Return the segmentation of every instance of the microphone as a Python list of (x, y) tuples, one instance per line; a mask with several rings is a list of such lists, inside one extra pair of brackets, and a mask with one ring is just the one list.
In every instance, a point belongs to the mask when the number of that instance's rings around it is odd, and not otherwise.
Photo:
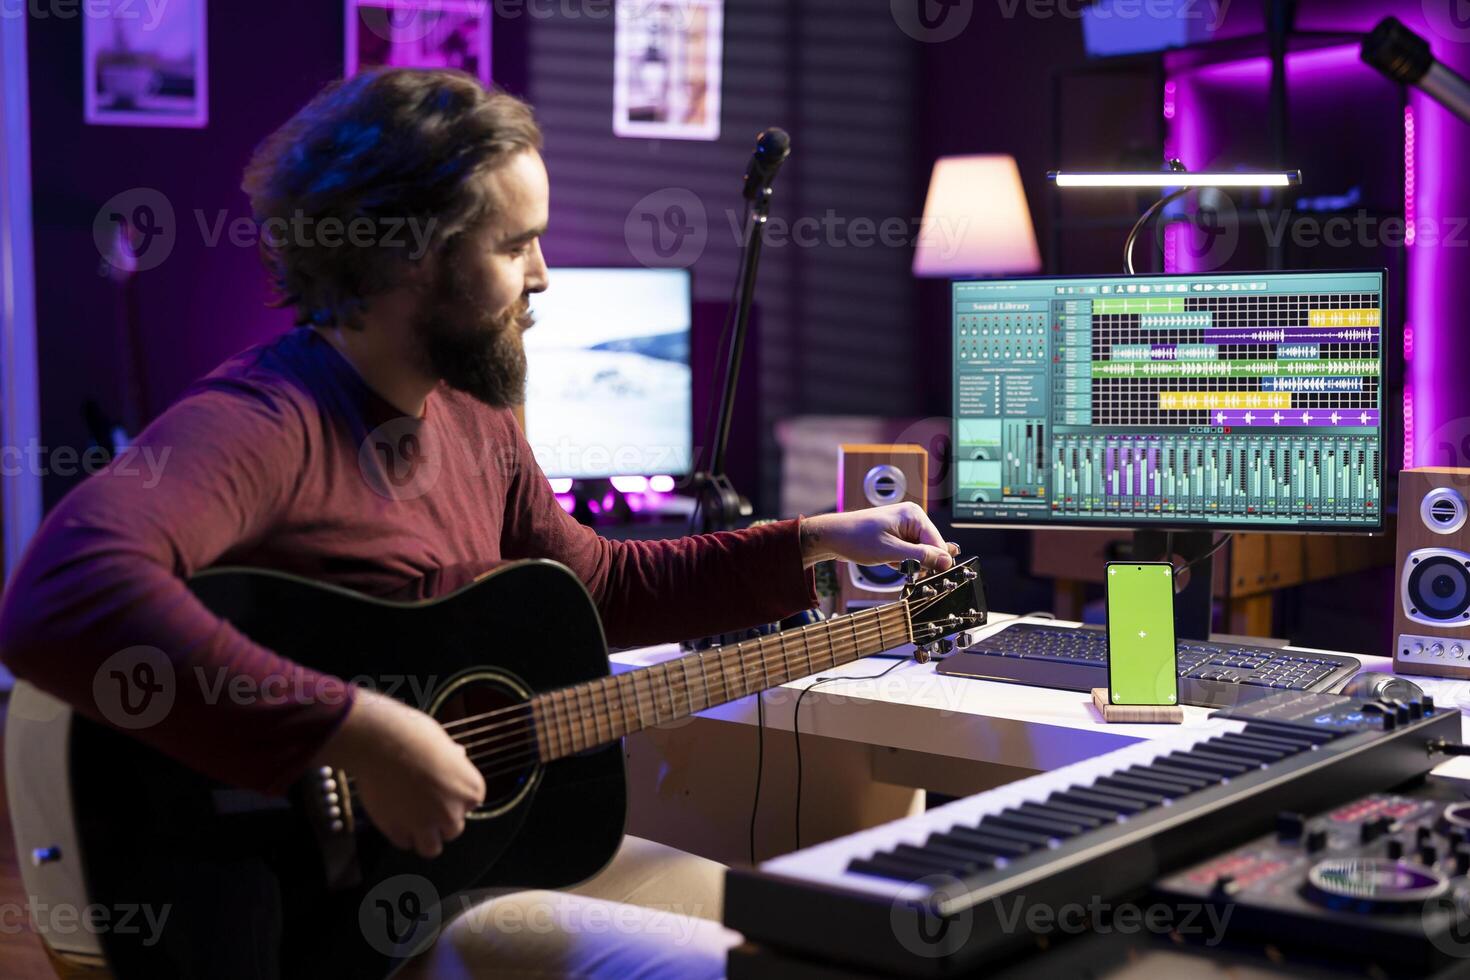
[(1428, 43), (1393, 17), (1386, 17), (1365, 37), (1361, 47), (1361, 59), (1393, 80), (1418, 88), (1465, 121), (1470, 123), (1470, 81), (1434, 58)]
[(760, 134), (753, 154), (746, 171), (743, 195), (747, 201), (755, 202), (769, 189), (778, 171), (790, 153), (790, 137), (786, 131), (778, 127), (771, 127)]

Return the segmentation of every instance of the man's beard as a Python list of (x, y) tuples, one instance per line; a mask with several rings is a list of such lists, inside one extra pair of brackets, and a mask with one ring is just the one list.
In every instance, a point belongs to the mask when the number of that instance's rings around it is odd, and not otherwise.
[(532, 325), (528, 297), (524, 296), (508, 309), (497, 314), (484, 312), (475, 304), (474, 291), (464, 287), (451, 264), (443, 269), (413, 324), (429, 369), (452, 388), (457, 389), (494, 408), (506, 408), (524, 403), (527, 365), (521, 334)]

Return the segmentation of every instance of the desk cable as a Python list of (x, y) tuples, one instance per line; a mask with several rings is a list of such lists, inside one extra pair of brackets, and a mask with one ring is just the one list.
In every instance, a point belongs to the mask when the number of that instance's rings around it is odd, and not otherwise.
[[(799, 719), (802, 702), (806, 695), (819, 685), (837, 681), (875, 680), (884, 677), (898, 667), (911, 661), (901, 658), (882, 671), (875, 674), (856, 676), (841, 676), (819, 677), (799, 692), (794, 709), (793, 725), (796, 778), (796, 787), (794, 812), (795, 842), (795, 850), (801, 849), (802, 754), (801, 756)], [(752, 843), (754, 822), (752, 817)]]

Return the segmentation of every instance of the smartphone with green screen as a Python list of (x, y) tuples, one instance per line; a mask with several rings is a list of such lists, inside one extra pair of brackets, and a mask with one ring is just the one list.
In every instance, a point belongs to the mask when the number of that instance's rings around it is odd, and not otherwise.
[(1174, 620), (1174, 568), (1168, 562), (1111, 562), (1106, 565), (1106, 597), (1111, 703), (1122, 705), (1174, 705), (1179, 702)]

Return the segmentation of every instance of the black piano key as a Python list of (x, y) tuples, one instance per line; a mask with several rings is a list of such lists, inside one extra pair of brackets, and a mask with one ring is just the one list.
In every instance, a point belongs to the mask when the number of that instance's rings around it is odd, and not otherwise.
[(975, 870), (986, 870), (996, 866), (997, 859), (1004, 856), (962, 843), (959, 839), (932, 833), (923, 846), (924, 850), (933, 852), (939, 855), (973, 863)]
[(849, 864), (847, 870), (851, 872), (863, 873), (908, 882), (912, 882), (932, 875), (952, 873), (947, 865), (940, 861), (931, 861), (902, 857), (889, 853), (881, 852), (865, 859), (853, 859)]
[(1056, 835), (1052, 834), (1027, 831), (997, 821), (995, 815), (988, 815), (980, 821), (977, 829), (991, 835), (1015, 840), (1030, 845), (1033, 849), (1049, 847)]
[(1147, 804), (1131, 799), (1108, 795), (1099, 790), (1080, 787), (1076, 787), (1053, 793), (1051, 798), (1065, 802), (1074, 802), (1106, 809), (1110, 809), (1119, 814), (1129, 815), (1149, 808)]
[(1191, 754), (1203, 759), (1244, 766), (1247, 770), (1261, 768), (1265, 765), (1258, 759), (1230, 752), (1220, 746), (1201, 744), (1190, 750)]
[(1036, 802), (1029, 802), (1018, 805), (1015, 809), (1026, 814), (1076, 827), (1078, 833), (1101, 826), (1102, 821), (1080, 813), (1069, 812)]
[(945, 833), (932, 835), (931, 839), (947, 840), (951, 839), (970, 847), (982, 849), (999, 857), (1010, 859), (1024, 855), (1038, 848), (1021, 841), (1002, 837), (963, 827), (956, 827)]
[[(972, 857), (948, 853), (942, 847), (933, 849), (907, 844), (899, 844), (892, 849), (893, 854), (900, 857), (918, 860), (925, 859), (940, 862), (946, 865), (951, 872), (957, 874), (966, 874), (982, 869), (981, 863)], [(984, 866), (989, 867), (993, 861)]]
[(1021, 809), (1025, 810), (1035, 807), (1056, 812), (1064, 819), (1086, 822), (1090, 829), (1117, 822), (1117, 813), (1093, 807), (1051, 801), (1045, 804), (1035, 803), (1022, 804)]
[(1183, 768), (1212, 772), (1226, 776), (1240, 775), (1248, 771), (1251, 767), (1228, 760), (1203, 758), (1191, 752), (1177, 751), (1169, 754), (1161, 760)]
[(1215, 785), (1227, 778), (1226, 774), (1212, 770), (1191, 769), (1187, 767), (1176, 765), (1161, 760), (1156, 761), (1145, 768), (1170, 778), (1179, 777), (1201, 778), (1206, 780), (1205, 786)]
[(1062, 839), (1074, 836), (1086, 829), (1083, 825), (1073, 822), (1056, 820), (1024, 812), (1014, 808), (1008, 808), (992, 815), (996, 824), (1024, 831), (1045, 834), (1055, 838)]
[(1132, 799), (1151, 807), (1163, 804), (1170, 798), (1165, 794), (1145, 789), (1110, 787), (1095, 784), (1086, 788), (1091, 790), (1126, 799)]
[(1155, 764), (1149, 765), (1134, 765), (1116, 774), (1154, 779), (1158, 779), (1187, 786), (1196, 791), (1219, 782), (1218, 778), (1197, 772)]
[(1273, 760), (1261, 757), (1260, 750), (1248, 751), (1244, 748), (1234, 747), (1217, 737), (1198, 743), (1192, 747), (1190, 751), (1208, 757), (1218, 758), (1248, 766), (1258, 766)]
[(1311, 749), (1315, 743), (1304, 739), (1296, 739), (1248, 731), (1232, 734), (1232, 738), (1248, 741), (1258, 744), (1279, 748), (1292, 754)]
[(1317, 745), (1324, 744), (1336, 738), (1336, 733), (1295, 727), (1260, 721), (1253, 721), (1245, 726), (1245, 734), (1259, 733), (1264, 736), (1307, 742)]
[(1116, 788), (1142, 790), (1160, 794), (1170, 799), (1174, 799), (1192, 792), (1192, 788), (1179, 783), (1173, 783), (1162, 780), (1121, 774), (1100, 777), (1096, 784), (1101, 788), (1111, 787)]
[(1278, 761), (1292, 754), (1286, 750), (1275, 748), (1244, 740), (1238, 739), (1233, 736), (1223, 736), (1211, 741), (1228, 747), (1236, 753), (1257, 758), (1264, 762), (1270, 763)]

